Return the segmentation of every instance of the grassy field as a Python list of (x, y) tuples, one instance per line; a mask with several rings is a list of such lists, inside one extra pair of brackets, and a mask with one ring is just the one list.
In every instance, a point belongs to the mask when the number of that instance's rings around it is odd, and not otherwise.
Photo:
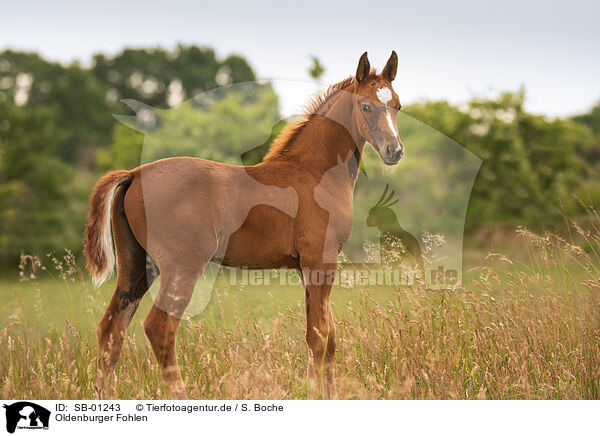
[[(515, 242), (520, 247), (518, 260), (497, 254), (481, 255), (481, 263), (465, 272), (464, 286), (452, 291), (430, 291), (419, 285), (394, 289), (378, 287), (352, 288), (337, 287), (331, 294), (339, 339), (336, 358), (338, 398), (349, 399), (600, 399), (600, 272), (599, 261), (600, 233), (596, 227), (581, 232), (573, 225), (577, 247), (551, 234), (538, 236), (521, 229)], [(304, 295), (299, 286), (238, 287), (220, 283), (203, 313), (183, 322), (179, 338), (179, 358), (191, 399), (301, 399), (307, 396), (306, 374), (307, 350), (304, 340)], [(0, 332), (0, 398), (74, 399), (95, 398), (96, 358), (95, 328), (112, 293), (114, 281), (94, 290), (69, 255), (44, 259), (45, 269), (30, 277), (31, 259), (26, 259), (21, 282), (10, 277), (0, 281), (0, 319), (6, 320)], [(117, 396), (124, 399), (165, 397), (159, 370), (140, 327), (152, 301), (146, 296), (131, 325), (128, 339), (117, 367)]]

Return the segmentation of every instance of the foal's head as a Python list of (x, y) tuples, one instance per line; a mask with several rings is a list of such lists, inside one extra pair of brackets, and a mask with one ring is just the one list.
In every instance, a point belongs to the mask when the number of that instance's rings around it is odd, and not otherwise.
[(399, 137), (395, 120), (401, 107), (399, 98), (392, 88), (392, 82), (396, 76), (397, 68), (397, 56), (394, 50), (380, 75), (374, 74), (371, 70), (366, 51), (360, 58), (356, 74), (355, 87), (353, 95), (353, 103), (352, 116), (359, 133), (369, 142), (381, 157), (384, 163), (388, 165), (394, 165), (402, 158), (404, 151), (404, 146)]

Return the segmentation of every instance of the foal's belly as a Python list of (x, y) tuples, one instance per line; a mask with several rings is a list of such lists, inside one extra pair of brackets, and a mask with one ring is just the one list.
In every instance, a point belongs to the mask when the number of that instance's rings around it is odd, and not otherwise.
[(228, 266), (236, 266), (260, 269), (278, 268), (282, 267), (295, 268), (299, 266), (297, 253), (294, 248), (294, 220), (282, 211), (268, 205), (257, 205), (251, 209), (241, 227), (230, 235), (226, 251), (221, 264)]

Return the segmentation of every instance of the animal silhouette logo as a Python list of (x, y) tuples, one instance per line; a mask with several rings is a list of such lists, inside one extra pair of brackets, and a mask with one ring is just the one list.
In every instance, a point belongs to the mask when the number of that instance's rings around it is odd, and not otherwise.
[[(385, 172), (378, 170), (384, 165), (377, 155), (378, 151), (367, 147), (362, 158), (360, 153), (349, 159), (344, 155), (340, 155), (349, 178), (356, 181), (355, 204), (371, 204), (373, 189), (379, 191), (389, 183), (379, 203), (371, 209), (359, 207), (353, 209), (353, 226), (344, 225), (345, 215), (337, 215), (336, 228), (350, 231), (341, 262), (358, 263), (373, 260), (366, 247), (380, 247), (377, 261), (397, 265), (413, 259), (420, 266), (427, 281), (430, 272), (438, 269), (462, 271), (462, 236), (468, 200), (481, 160), (458, 144), (426, 125), (405, 114), (398, 114), (397, 124), (412, 137), (430, 145), (412, 151), (405, 159), (408, 163), (395, 173), (387, 167)], [(229, 116), (222, 103), (231, 95), (253, 105), (254, 97), (266, 84), (262, 82), (245, 82), (206, 91), (179, 105), (168, 109), (156, 109), (134, 100), (121, 100), (133, 111), (134, 115), (114, 115), (118, 121), (145, 134), (140, 158), (141, 166), (167, 158), (186, 156), (221, 162), (230, 165), (255, 165), (260, 163), (284, 130), (304, 119), (295, 112), (280, 111), (277, 105), (259, 107), (247, 113), (244, 130), (235, 130), (239, 119)], [(228, 230), (219, 234), (219, 250), (228, 245), (230, 235), (237, 232), (246, 219), (245, 212), (271, 207), (292, 218), (296, 217), (298, 198), (295, 192), (267, 184), (259, 191), (268, 195), (247, 195), (248, 190), (259, 183), (244, 170), (236, 172), (236, 186), (244, 186), (244, 193), (235, 193), (237, 215), (229, 218)], [(165, 214), (176, 211), (148, 193), (153, 190), (149, 185), (167, 187), (162, 173), (140, 170), (141, 187), (147, 227), (145, 233), (151, 236), (149, 246), (158, 230), (162, 232), (170, 221)], [(214, 253), (194, 289), (192, 299), (186, 307), (185, 318), (201, 313), (210, 302), (213, 288), (220, 273), (225, 252)], [(276, 86), (283, 94), (295, 95), (317, 91), (314, 86), (288, 81), (269, 81), (269, 86)], [(153, 259), (149, 257), (145, 260), (150, 267), (146, 276), (150, 292), (155, 299), (162, 283)], [(310, 114), (314, 118), (328, 118), (342, 126), (346, 123), (332, 111), (326, 111)], [(429, 234), (442, 236), (447, 243), (431, 248), (425, 238)], [(183, 120), (190, 120), (199, 125), (182, 136), (182, 129), (187, 132)], [(322, 203), (328, 211), (329, 203), (323, 199)], [(237, 202), (242, 202), (247, 207), (238, 208)], [(317, 190), (322, 194), (324, 187), (322, 183)], [(431, 286), (438, 287), (443, 285), (431, 282)], [(387, 262), (386, 252), (393, 261)], [(333, 168), (339, 167), (332, 159)], [(173, 141), (168, 138), (186, 138)], [(378, 96), (373, 103), (381, 102)], [(275, 149), (285, 151), (285, 146)]]
[(404, 230), (399, 223), (398, 218), (392, 207), (394, 205), (399, 202), (399, 198), (394, 199), (395, 194), (394, 190), (390, 190), (387, 183), (383, 192), (376, 205), (370, 209), (366, 222), (369, 227), (376, 227), (380, 232), (380, 246), (384, 249), (390, 251), (397, 248), (390, 245), (399, 240), (406, 251), (406, 256), (412, 258), (423, 270), (423, 258), (421, 248), (417, 239), (410, 233)]
[(6, 428), (8, 433), (14, 433), (17, 428), (22, 429), (48, 429), (51, 412), (43, 407), (31, 402), (22, 401), (7, 405), (2, 405), (6, 410)]

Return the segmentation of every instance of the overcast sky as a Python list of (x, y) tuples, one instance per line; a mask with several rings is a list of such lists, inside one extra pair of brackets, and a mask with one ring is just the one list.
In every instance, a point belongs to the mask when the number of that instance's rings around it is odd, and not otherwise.
[(9, 48), (38, 51), (49, 59), (64, 61), (78, 59), (86, 63), (94, 52), (116, 53), (126, 46), (145, 47), (158, 45), (172, 49), (178, 42), (212, 46), (221, 57), (235, 52), (248, 58), (260, 78), (307, 80), (311, 54), (319, 57), (327, 70), (322, 82), (331, 83), (354, 73), (359, 55), (368, 50), (372, 66), (382, 68), (393, 48), (399, 54), (399, 72), (395, 87), (404, 104), (423, 99), (446, 99), (459, 104), (473, 96), (493, 96), (503, 90), (516, 90), (523, 84), (526, 89), (528, 110), (551, 115), (568, 115), (585, 111), (600, 100), (600, 49), (600, 1), (531, 2), (510, 0), (491, 3), (480, 1), (453, 1), (439, 2), (417, 1), (348, 1), (336, 4), (303, 0), (292, 3), (248, 1), (198, 1), (174, 0), (162, 2), (105, 0), (93, 3), (79, 0), (56, 2), (41, 1), (37, 2), (3, 0), (0, 9), (0, 49)]

